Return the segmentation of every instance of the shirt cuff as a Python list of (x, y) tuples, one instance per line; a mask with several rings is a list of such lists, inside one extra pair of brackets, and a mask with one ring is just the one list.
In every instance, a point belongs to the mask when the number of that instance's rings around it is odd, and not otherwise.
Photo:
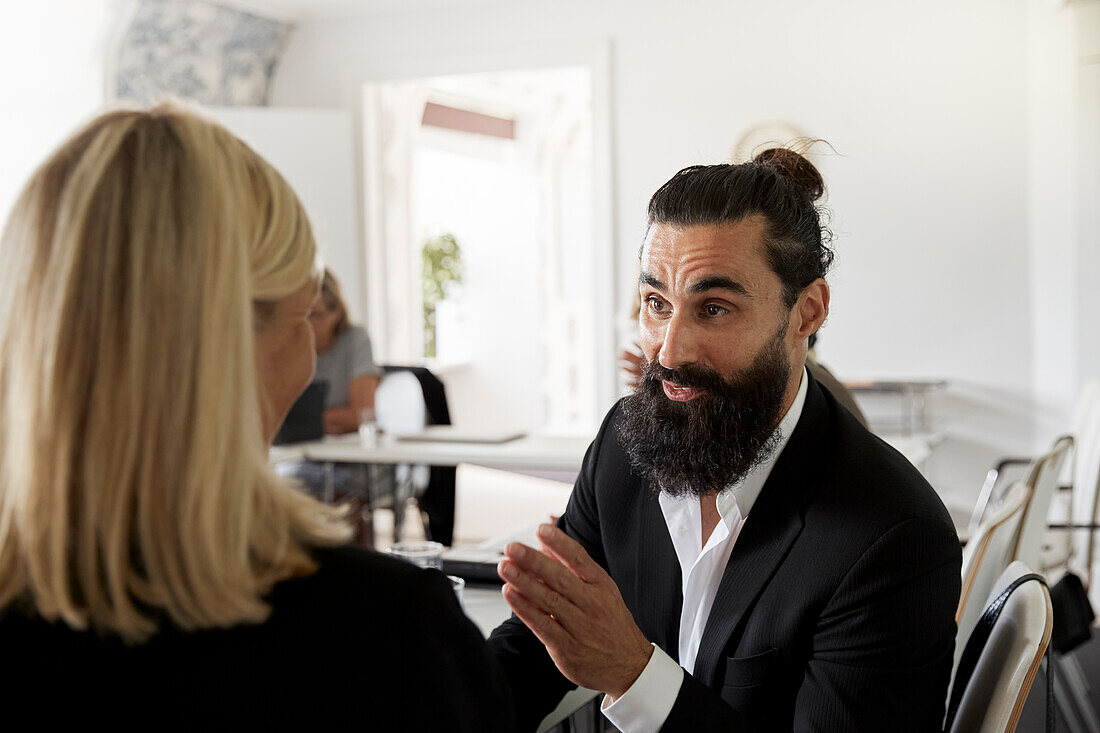
[(606, 694), (600, 708), (603, 715), (623, 733), (656, 733), (665, 722), (675, 703), (683, 680), (684, 670), (661, 649), (654, 644), (654, 650), (645, 668), (629, 689), (613, 703)]

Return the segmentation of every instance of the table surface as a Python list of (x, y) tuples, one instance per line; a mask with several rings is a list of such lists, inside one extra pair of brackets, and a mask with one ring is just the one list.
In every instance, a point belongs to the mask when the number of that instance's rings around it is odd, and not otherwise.
[[(383, 440), (377, 447), (364, 448), (357, 434), (328, 436), (324, 439), (291, 446), (278, 446), (271, 449), (271, 458), (275, 462), (306, 459), (323, 462), (368, 463), (386, 464), (405, 463), (450, 466), (466, 463), (507, 470), (579, 471), (591, 438), (536, 436), (527, 436), (503, 443)], [(883, 438), (917, 467), (931, 454), (935, 442), (923, 435), (887, 436)]]
[(854, 392), (888, 393), (893, 394), (924, 393), (945, 388), (947, 384), (946, 380), (939, 379), (931, 380), (847, 380), (843, 382), (844, 386)]
[(324, 462), (371, 463), (410, 463), (440, 466), (455, 466), (461, 463), (468, 463), (506, 470), (519, 469), (554, 471), (578, 471), (591, 438), (527, 436), (501, 443), (434, 441), (408, 441), (384, 439), (375, 447), (364, 447), (357, 434), (329, 436), (323, 439), (291, 446), (279, 446), (272, 449), (271, 460), (280, 461), (306, 459)]

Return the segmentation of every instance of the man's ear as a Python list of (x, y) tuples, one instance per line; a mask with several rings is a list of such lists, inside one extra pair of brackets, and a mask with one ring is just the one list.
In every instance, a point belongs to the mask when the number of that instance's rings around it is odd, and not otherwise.
[(794, 312), (797, 317), (796, 322), (797, 326), (796, 335), (801, 338), (807, 338), (818, 330), (827, 319), (830, 299), (830, 293), (826, 280), (818, 278), (804, 289), (794, 307)]

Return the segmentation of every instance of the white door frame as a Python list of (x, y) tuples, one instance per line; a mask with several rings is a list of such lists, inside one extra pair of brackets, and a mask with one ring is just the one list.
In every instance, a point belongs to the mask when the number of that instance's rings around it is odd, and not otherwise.
[(439, 76), (573, 66), (587, 67), (591, 70), (593, 130), (593, 231), (595, 269), (592, 301), (603, 317), (597, 318), (596, 343), (596, 377), (597, 415), (610, 407), (617, 395), (615, 362), (616, 350), (616, 305), (615, 296), (617, 265), (612, 133), (613, 125), (612, 49), (610, 39), (582, 42), (540, 45), (518, 45), (458, 50), (452, 49), (398, 56), (391, 54), (365, 58), (362, 65), (344, 79), (341, 86), (343, 102), (352, 112), (356, 121), (357, 159), (361, 161), (356, 170), (362, 213), (360, 220), (363, 248), (359, 255), (358, 277), (363, 286), (361, 302), (357, 304), (379, 346), (386, 342), (385, 293), (367, 283), (367, 272), (379, 267), (384, 271), (385, 253), (374, 225), (376, 219), (363, 203), (366, 185), (380, 186), (380, 180), (367, 181), (366, 177), (376, 175), (365, 166), (371, 131), (364, 126), (363, 91), (368, 83)]

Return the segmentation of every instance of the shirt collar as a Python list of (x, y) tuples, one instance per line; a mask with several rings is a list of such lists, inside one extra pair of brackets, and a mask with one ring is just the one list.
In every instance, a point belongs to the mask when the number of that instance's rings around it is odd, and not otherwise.
[[(733, 509), (738, 509), (741, 517), (746, 517), (757, 499), (770, 473), (799, 421), (805, 402), (808, 389), (807, 371), (804, 366), (799, 388), (795, 399), (776, 429), (778, 436), (778, 443), (771, 455), (739, 480), (730, 485), (720, 492), (716, 498), (717, 509), (724, 525), (731, 521), (734, 515)], [(698, 498), (690, 494), (677, 497), (673, 497), (662, 491), (657, 498), (667, 521), (670, 516), (684, 510), (694, 510), (698, 505)]]

